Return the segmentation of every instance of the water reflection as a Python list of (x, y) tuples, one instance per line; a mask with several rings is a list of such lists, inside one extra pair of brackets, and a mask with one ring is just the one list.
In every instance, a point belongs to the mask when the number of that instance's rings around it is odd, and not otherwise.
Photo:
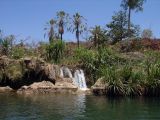
[(41, 120), (160, 120), (160, 105), (159, 98), (135, 98), (129, 99), (131, 98), (115, 99), (108, 99), (105, 97), (88, 96), (81, 94), (77, 95), (65, 94), (59, 94), (37, 95), (30, 95), (32, 96), (26, 95), (28, 96), (13, 94), (0, 94), (0, 120), (32, 120), (36, 119)]
[[(55, 118), (53, 119), (56, 120), (74, 120), (79, 118), (83, 118), (86, 107), (85, 103), (86, 99), (86, 96), (82, 94), (78, 95), (71, 95), (67, 94), (57, 95), (49, 94), (51, 95), (37, 95), (31, 96), (27, 95), (27, 96), (22, 95), (18, 95), (14, 94), (16, 95), (4, 96), (6, 95), (0, 95), (0, 110), (1, 108), (0, 115), (0, 119), (14, 120), (25, 120), (37, 118), (41, 120), (47, 120)], [(3, 108), (3, 112), (2, 110)]]

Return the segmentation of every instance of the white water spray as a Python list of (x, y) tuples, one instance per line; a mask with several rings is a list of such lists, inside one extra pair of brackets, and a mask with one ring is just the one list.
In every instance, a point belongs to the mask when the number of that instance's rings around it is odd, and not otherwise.
[(64, 67), (60, 68), (60, 76), (65, 78), (65, 77), (69, 78), (73, 78), (72, 74), (69, 68), (67, 67)]
[(79, 89), (83, 90), (87, 90), (86, 82), (83, 70), (76, 70), (74, 74), (73, 82)]
[(63, 79), (64, 78), (68, 77), (72, 79), (74, 84), (75, 85), (81, 90), (87, 90), (87, 87), (85, 77), (83, 70), (79, 69), (81, 70), (76, 70), (74, 73), (74, 78), (69, 68), (67, 67), (63, 67), (61, 68), (60, 69), (60, 75)]

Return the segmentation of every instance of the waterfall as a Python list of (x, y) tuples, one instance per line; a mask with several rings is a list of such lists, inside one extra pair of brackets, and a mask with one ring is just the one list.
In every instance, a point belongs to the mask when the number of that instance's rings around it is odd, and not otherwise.
[(64, 78), (62, 77), (64, 77), (63, 70), (64, 69), (60, 68), (60, 77)]
[(64, 67), (60, 68), (60, 76), (66, 78), (73, 78), (72, 74), (69, 68), (67, 67)]
[(73, 84), (77, 86), (79, 89), (83, 90), (87, 90), (87, 87), (85, 77), (83, 70), (79, 69), (81, 70), (76, 70), (74, 73), (74, 78), (69, 68), (67, 67), (61, 67), (60, 70), (60, 77), (65, 78), (71, 78), (73, 80)]
[(79, 89), (83, 90), (87, 90), (86, 82), (83, 70), (76, 70), (74, 74), (73, 82)]

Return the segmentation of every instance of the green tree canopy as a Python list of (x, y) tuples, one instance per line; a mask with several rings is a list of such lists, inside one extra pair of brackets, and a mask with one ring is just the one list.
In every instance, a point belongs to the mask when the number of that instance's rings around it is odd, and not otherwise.
[(78, 48), (79, 46), (79, 41), (80, 43), (79, 39), (80, 35), (81, 34), (85, 31), (87, 30), (87, 24), (85, 23), (86, 19), (78, 13), (77, 13), (73, 15), (72, 23), (70, 29), (72, 32), (76, 32), (76, 36), (77, 42)]
[[(115, 43), (122, 40), (127, 38), (128, 37), (127, 26), (127, 16), (125, 11), (118, 11), (120, 12), (116, 12), (112, 17), (112, 21), (108, 24), (107, 23), (108, 31), (108, 35), (111, 39), (113, 42), (114, 43)], [(131, 25), (131, 32), (130, 30), (131, 37), (135, 37), (138, 36), (139, 32), (139, 27), (132, 24)]]
[(68, 14), (63, 11), (59, 11), (58, 13), (57, 11), (57, 20), (58, 18), (57, 22), (58, 26), (58, 31), (60, 35), (61, 41), (63, 39), (64, 29), (66, 26), (69, 18), (69, 14)]
[(143, 5), (146, 0), (122, 0), (121, 6), (126, 10), (128, 10), (128, 36), (130, 37), (131, 32), (130, 34), (131, 22), (131, 11), (133, 10), (137, 11), (136, 12), (144, 10), (143, 9)]
[(91, 37), (90, 38), (92, 42), (93, 40), (94, 46), (99, 48), (101, 46), (99, 45), (104, 45), (104, 44), (108, 39), (107, 35), (107, 31), (101, 28), (101, 26), (97, 26), (97, 24), (95, 27), (91, 28), (90, 33), (91, 31)]

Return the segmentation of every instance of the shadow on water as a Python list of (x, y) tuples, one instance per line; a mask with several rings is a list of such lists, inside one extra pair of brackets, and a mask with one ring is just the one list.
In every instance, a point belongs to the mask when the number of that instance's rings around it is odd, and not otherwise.
[(158, 98), (118, 98), (114, 99), (98, 96), (87, 95), (81, 94), (77, 95), (65, 94), (59, 94), (37, 95), (19, 95), (12, 93), (14, 94), (0, 94), (0, 120), (31, 120), (35, 119), (42, 120), (52, 120), (50, 119), (59, 120), (159, 120), (160, 118), (160, 99)]

